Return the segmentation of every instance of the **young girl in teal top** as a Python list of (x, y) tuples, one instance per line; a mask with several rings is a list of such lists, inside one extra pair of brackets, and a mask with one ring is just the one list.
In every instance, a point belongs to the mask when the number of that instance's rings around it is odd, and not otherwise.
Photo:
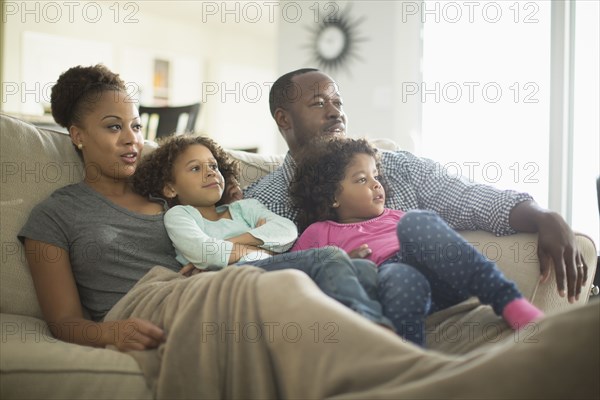
[(414, 210), (406, 212), (384, 208), (386, 193), (378, 162), (378, 152), (364, 140), (337, 138), (315, 143), (300, 159), (290, 191), (295, 206), (299, 208), (299, 226), (304, 230), (292, 250), (301, 250), (328, 245), (336, 245), (355, 257), (366, 257), (377, 263), (379, 278), (377, 294), (385, 315), (393, 322), (398, 333), (417, 344), (424, 345), (424, 320), (428, 314), (461, 302), (471, 296), (477, 296), (482, 303), (491, 305), (496, 313), (503, 316), (510, 326), (517, 329), (542, 316), (542, 312), (523, 298), (513, 282), (507, 280), (493, 262), (489, 261), (452, 229), (436, 214), (430, 211)]
[[(324, 292), (364, 316), (379, 324), (392, 328), (391, 322), (382, 315), (381, 304), (369, 297), (363, 285), (371, 292), (376, 284), (376, 275), (372, 264), (363, 260), (352, 260), (341, 250), (331, 247), (310, 250), (300, 253), (281, 254), (290, 248), (297, 237), (297, 229), (294, 223), (269, 211), (255, 199), (238, 200), (240, 191), (235, 187), (238, 180), (238, 165), (212, 140), (205, 137), (184, 135), (169, 137), (138, 166), (133, 181), (135, 190), (142, 195), (163, 200), (169, 208), (164, 217), (165, 226), (175, 248), (178, 259), (183, 265), (190, 262), (199, 270), (211, 270), (220, 269), (232, 264), (257, 266), (269, 271), (291, 268), (306, 272)], [(230, 183), (224, 197), (226, 182)]]

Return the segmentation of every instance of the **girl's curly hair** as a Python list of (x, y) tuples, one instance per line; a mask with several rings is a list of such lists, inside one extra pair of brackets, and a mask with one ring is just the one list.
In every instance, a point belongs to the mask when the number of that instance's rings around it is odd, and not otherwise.
[(178, 205), (178, 201), (177, 197), (172, 199), (164, 196), (163, 191), (166, 184), (175, 181), (172, 172), (174, 163), (180, 154), (181, 154), (190, 146), (199, 144), (205, 146), (210, 150), (217, 162), (219, 170), (223, 176), (225, 183), (235, 180), (239, 181), (239, 165), (238, 161), (233, 159), (213, 140), (207, 137), (201, 136), (194, 136), (190, 134), (175, 136), (170, 136), (165, 138), (159, 142), (159, 147), (142, 160), (133, 177), (133, 188), (139, 194), (146, 197), (153, 197), (162, 199), (166, 201), (169, 207)]
[[(304, 231), (310, 224), (319, 221), (330, 220), (337, 221), (337, 216), (335, 210), (332, 206), (336, 195), (341, 188), (340, 182), (344, 179), (346, 169), (356, 154), (366, 154), (375, 158), (377, 167), (381, 175), (380, 157), (377, 150), (364, 139), (336, 138), (320, 139), (310, 145), (300, 154), (295, 171), (294, 178), (290, 186), (290, 195), (293, 206), (299, 210), (297, 221), (300, 231)], [(387, 190), (384, 177), (381, 176), (382, 187)]]

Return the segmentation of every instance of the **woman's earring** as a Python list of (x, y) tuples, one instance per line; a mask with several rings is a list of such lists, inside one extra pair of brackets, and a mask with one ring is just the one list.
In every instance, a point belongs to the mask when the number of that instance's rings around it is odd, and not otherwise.
[(332, 205), (333, 208), (335, 208), (339, 207), (339, 204), (336, 200)]
[(83, 148), (83, 144), (82, 143), (78, 143), (80, 144), (77, 144), (77, 148), (80, 150), (84, 149)]

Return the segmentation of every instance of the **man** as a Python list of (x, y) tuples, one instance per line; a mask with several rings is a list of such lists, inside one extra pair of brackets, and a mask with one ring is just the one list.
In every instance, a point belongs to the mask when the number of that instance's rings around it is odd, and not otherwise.
[[(518, 232), (535, 232), (539, 234), (538, 245), (542, 282), (547, 280), (554, 265), (560, 297), (567, 295), (570, 303), (578, 299), (583, 285), (587, 279), (587, 268), (576, 245), (573, 232), (561, 216), (537, 205), (529, 194), (510, 191), (502, 191), (487, 185), (471, 183), (465, 180), (447, 176), (437, 164), (404, 151), (392, 152), (382, 150), (382, 168), (391, 190), (386, 199), (386, 207), (405, 210), (418, 208), (434, 210), (454, 228), (464, 230), (486, 230), (501, 236)], [(270, 111), (289, 149), (282, 166), (247, 189), (244, 194), (246, 198), (256, 198), (277, 214), (295, 220), (297, 213), (289, 201), (288, 189), (294, 173), (295, 161), (303, 149), (313, 138), (321, 136), (344, 136), (347, 131), (347, 120), (338, 86), (332, 78), (317, 69), (300, 69), (281, 76), (272, 86), (270, 96)]]

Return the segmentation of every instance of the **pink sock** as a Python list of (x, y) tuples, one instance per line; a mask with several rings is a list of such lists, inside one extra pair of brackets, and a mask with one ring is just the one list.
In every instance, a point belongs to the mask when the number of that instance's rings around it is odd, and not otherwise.
[(506, 321), (513, 329), (517, 330), (523, 327), (529, 323), (544, 316), (544, 313), (524, 298), (518, 298), (508, 303), (501, 314)]

